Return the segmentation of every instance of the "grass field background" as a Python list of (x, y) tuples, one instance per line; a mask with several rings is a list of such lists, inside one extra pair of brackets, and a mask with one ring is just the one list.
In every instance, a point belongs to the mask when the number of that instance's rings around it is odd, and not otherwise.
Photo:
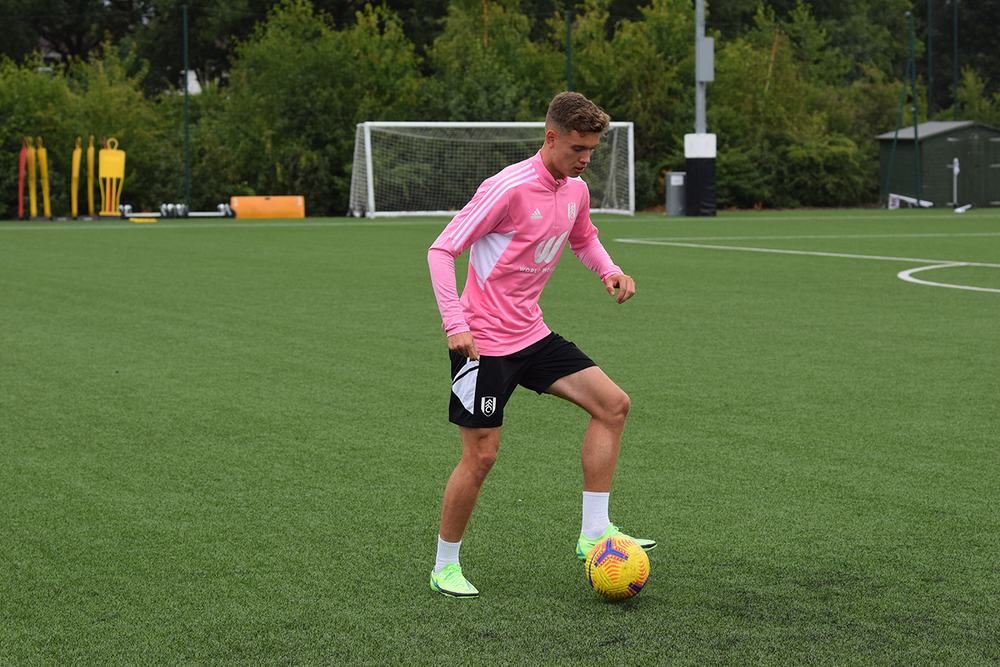
[[(612, 497), (612, 519), (634, 534), (657, 539), (649, 582), (638, 598), (609, 604), (589, 590), (573, 552), (580, 522), (579, 446), (587, 422), (578, 408), (519, 389), (508, 407), (499, 461), (488, 479), (462, 548), (464, 573), (483, 591), (479, 600), (448, 600), (428, 590), (444, 483), (461, 453), (456, 429), (445, 419), (449, 383), (446, 347), (426, 268), (426, 250), (445, 222), (439, 218), (369, 223), (346, 219), (132, 223), (0, 223), (0, 665), (973, 665), (1000, 664), (1000, 326), (1000, 266), (958, 266), (915, 273), (917, 279), (995, 290), (975, 291), (906, 283), (896, 273), (942, 261), (1000, 264), (999, 212), (867, 211), (724, 213), (713, 219), (600, 217), (597, 221), (610, 254), (638, 283), (636, 298), (619, 307), (567, 250), (540, 303), (551, 328), (582, 346), (631, 396), (632, 406)], [(724, 246), (827, 254), (792, 254), (694, 246)]]

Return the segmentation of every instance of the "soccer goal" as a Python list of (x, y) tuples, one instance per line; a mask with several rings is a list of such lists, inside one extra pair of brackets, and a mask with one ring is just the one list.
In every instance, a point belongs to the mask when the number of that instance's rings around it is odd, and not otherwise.
[[(425, 215), (455, 215), (471, 198), (482, 181), (511, 164), (529, 158), (538, 151), (544, 140), (544, 122), (515, 123), (485, 122), (405, 122), (371, 121), (357, 125), (349, 208), (349, 214), (358, 217)], [(613, 122), (583, 175), (591, 194), (591, 212), (634, 215), (634, 135), (632, 122)]]

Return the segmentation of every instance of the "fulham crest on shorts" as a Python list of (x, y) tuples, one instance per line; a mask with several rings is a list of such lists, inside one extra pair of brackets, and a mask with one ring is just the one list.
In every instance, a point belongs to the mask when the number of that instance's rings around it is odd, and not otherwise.
[(491, 416), (494, 412), (496, 408), (496, 397), (491, 396), (489, 397), (482, 397), (481, 402), (481, 411), (483, 415), (487, 416)]

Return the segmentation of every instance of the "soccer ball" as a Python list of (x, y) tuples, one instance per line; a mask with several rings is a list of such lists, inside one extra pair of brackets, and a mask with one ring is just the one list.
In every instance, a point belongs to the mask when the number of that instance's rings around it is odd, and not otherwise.
[(591, 550), (585, 562), (585, 569), (588, 582), (597, 593), (608, 599), (617, 600), (630, 598), (640, 592), (648, 579), (650, 568), (648, 557), (643, 548), (635, 541), (626, 537), (615, 536), (599, 541)]

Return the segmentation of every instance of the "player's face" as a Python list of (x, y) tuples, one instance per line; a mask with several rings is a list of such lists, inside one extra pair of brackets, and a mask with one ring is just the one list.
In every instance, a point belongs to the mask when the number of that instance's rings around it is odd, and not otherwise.
[(546, 134), (546, 139), (550, 147), (551, 162), (550, 169), (556, 178), (573, 177), (579, 177), (590, 162), (593, 152), (599, 144), (601, 137), (599, 133), (580, 134), (577, 130), (561, 131), (549, 129)]

